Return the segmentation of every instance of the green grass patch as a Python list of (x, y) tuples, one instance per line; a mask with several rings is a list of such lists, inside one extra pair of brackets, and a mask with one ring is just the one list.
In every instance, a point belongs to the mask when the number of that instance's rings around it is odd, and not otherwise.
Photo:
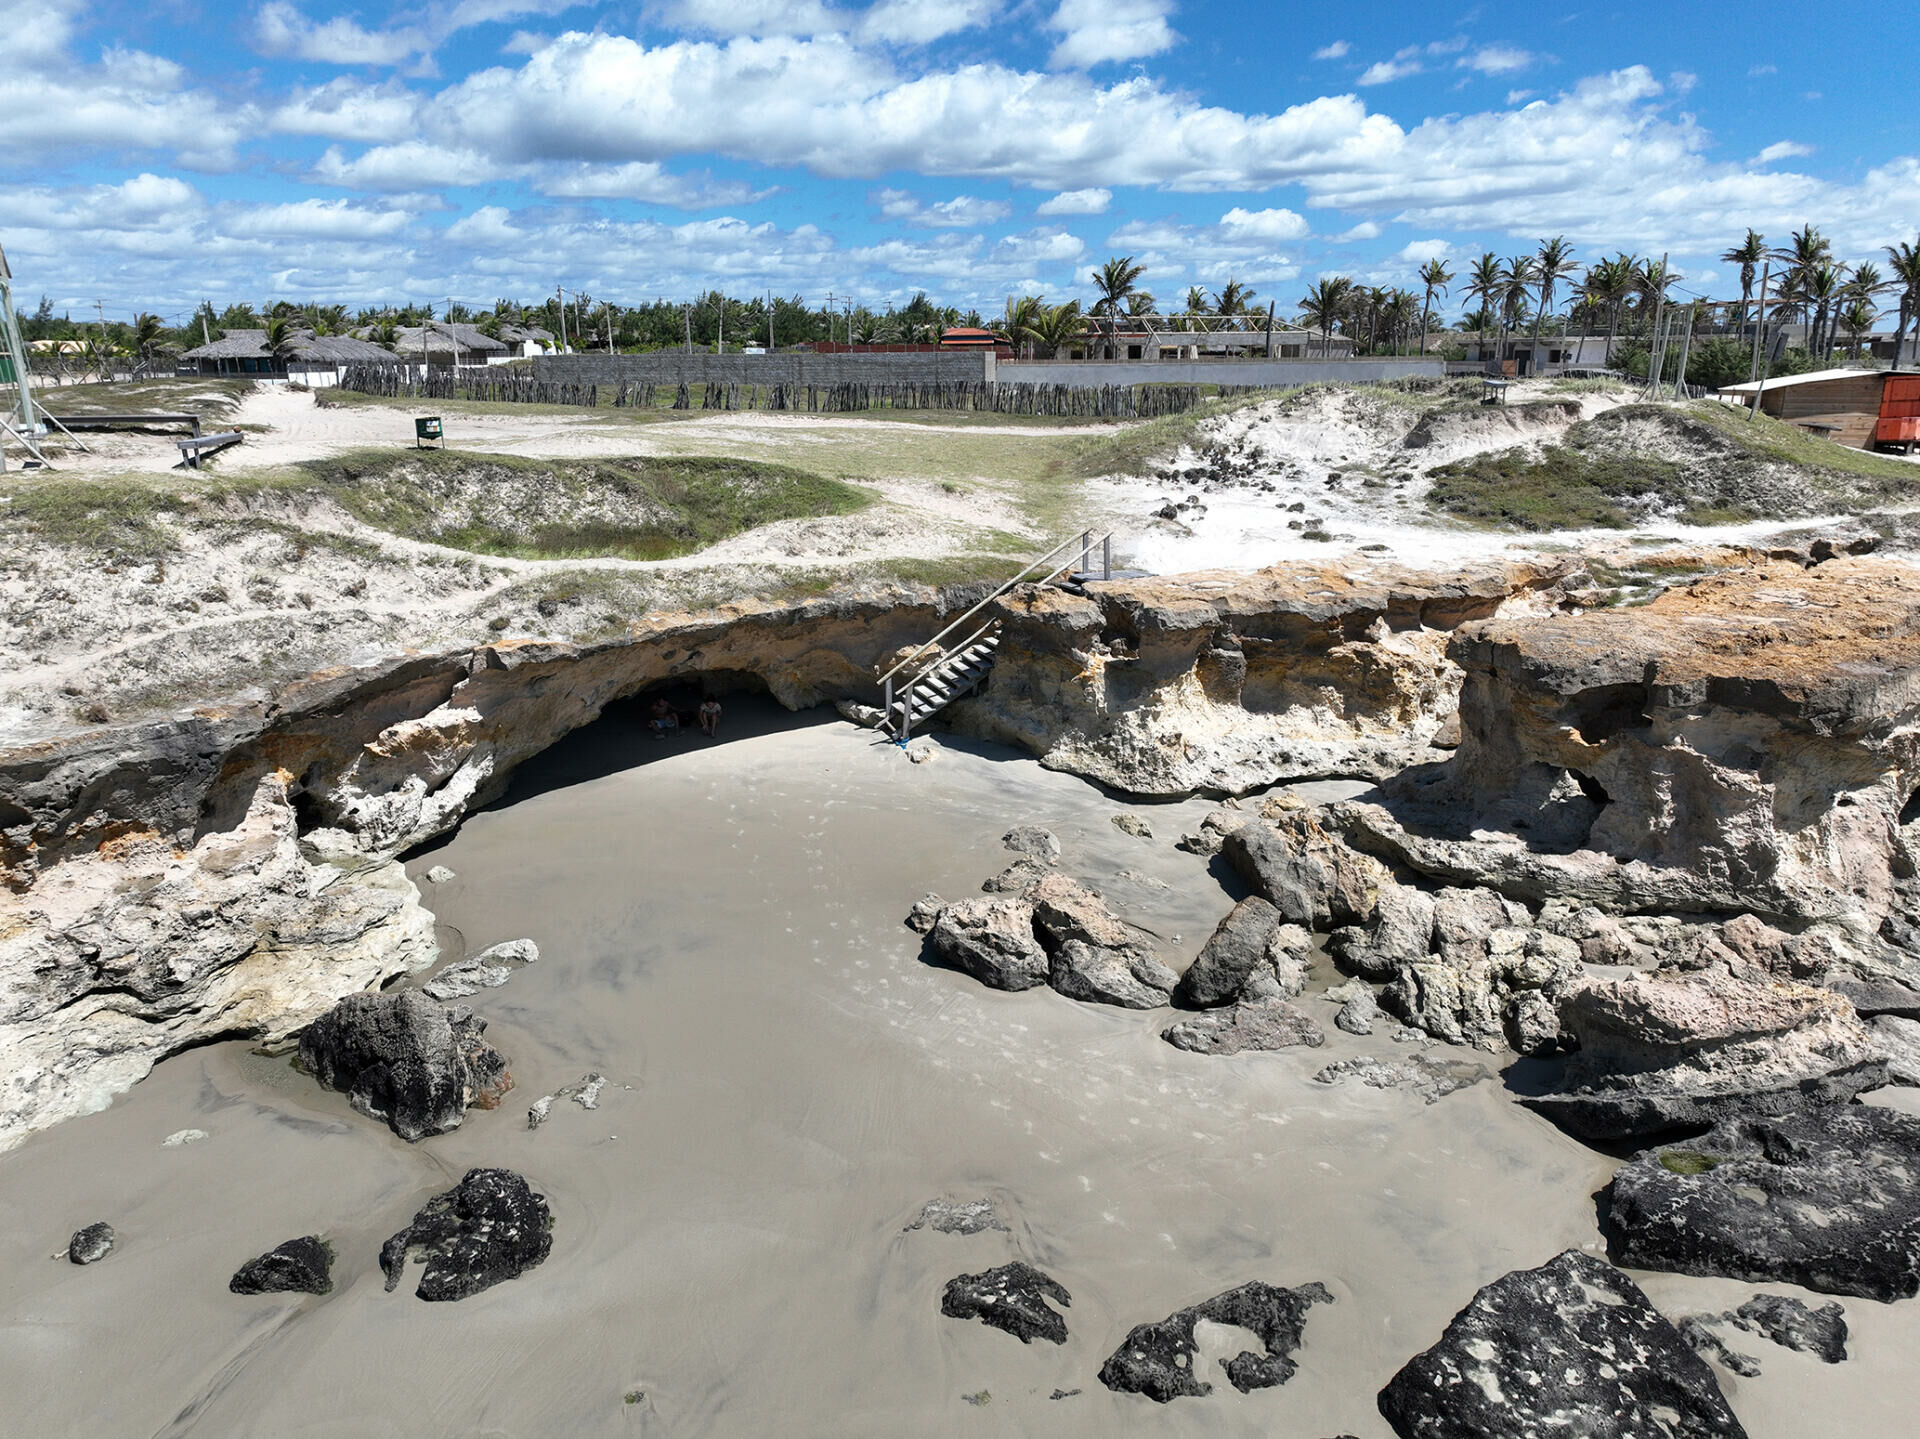
[(1720, 1160), (1702, 1153), (1686, 1150), (1673, 1149), (1660, 1152), (1659, 1161), (1664, 1168), (1678, 1176), (1695, 1177), (1709, 1172), (1718, 1167)]
[(193, 413), (205, 419), (222, 419), (234, 413), (256, 385), (247, 379), (175, 379), (171, 378), (121, 383), (96, 383), (66, 386), (37, 383), (34, 390), (35, 403), (52, 414), (97, 416), (163, 412)]
[(1537, 532), (1584, 528), (1629, 528), (1635, 520), (1618, 501), (1670, 493), (1679, 487), (1680, 471), (1676, 464), (1627, 455), (1595, 455), (1571, 446), (1547, 446), (1537, 459), (1525, 448), (1483, 454), (1435, 469), (1427, 501), (1438, 510), (1475, 523)]
[(1752, 416), (1750, 411), (1715, 401), (1697, 401), (1686, 409), (1687, 416), (1699, 421), (1756, 458), (1800, 466), (1816, 473), (1830, 486), (1847, 478), (1873, 482), (1857, 488), (1887, 499), (1912, 499), (1920, 483), (1920, 467), (1892, 456), (1849, 448), (1767, 415)]
[(874, 502), (865, 489), (788, 466), (716, 457), (643, 457), (615, 460), (537, 460), (445, 450), (352, 453), (298, 465), (309, 485), (373, 528), (476, 553), (546, 559), (609, 557), (654, 560), (690, 554), (741, 532), (779, 520), (849, 514)]
[(182, 508), (178, 496), (133, 479), (80, 479), (48, 478), (21, 485), (0, 507), (0, 533), (12, 540), (73, 547), (137, 558), (153, 558), (173, 550), (175, 542), (171, 532), (160, 523), (161, 517)]

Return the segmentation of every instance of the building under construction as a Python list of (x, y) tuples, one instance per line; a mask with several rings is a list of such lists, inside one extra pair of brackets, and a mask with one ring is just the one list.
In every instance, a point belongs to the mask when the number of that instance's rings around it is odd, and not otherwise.
[(1911, 452), (1920, 441), (1920, 372), (1837, 369), (1726, 386), (1717, 392), (1720, 397), (1752, 405), (1757, 391), (1762, 412), (1856, 449), (1895, 448)]

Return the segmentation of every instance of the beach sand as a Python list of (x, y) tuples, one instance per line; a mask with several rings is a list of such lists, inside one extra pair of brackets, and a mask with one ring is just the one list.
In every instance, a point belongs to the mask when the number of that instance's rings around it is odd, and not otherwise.
[[(1179, 1053), (1157, 1037), (1171, 1016), (1074, 1003), (1044, 989), (1011, 996), (927, 963), (901, 917), (926, 890), (964, 897), (1010, 859), (998, 839), (1014, 823), (1047, 824), (1064, 842), (1063, 869), (1094, 882), (1182, 968), (1239, 893), (1222, 865), (1173, 848), (1209, 805), (1130, 806), (1008, 751), (942, 739), (933, 762), (916, 766), (865, 730), (736, 698), (725, 742), (650, 743), (623, 710), (524, 768), (510, 796), (408, 867), (450, 866), (456, 879), (424, 887), (451, 960), (505, 938), (535, 938), (542, 959), (474, 1000), (518, 1082), (502, 1107), (413, 1147), (290, 1068), (235, 1041), (180, 1054), (108, 1110), (35, 1136), (0, 1164), (0, 1432), (12, 1435), (426, 1436), (1327, 1435), (1386, 1436), (1374, 1395), (1486, 1281), (1575, 1245), (1601, 1251), (1594, 1199), (1614, 1165), (1519, 1107), (1498, 1077), (1426, 1106), (1411, 1092), (1311, 1082), (1334, 1058), (1404, 1049), (1335, 1031), (1324, 999), (1301, 1000), (1329, 1029), (1325, 1048), (1219, 1058)], [(1206, 1335), (1213, 1394), (1162, 1406), (1101, 1388), (1095, 1372), (1128, 1330), (1248, 1280), (1326, 1284), (1337, 1302), (1311, 1310), (1298, 1375), (1284, 1387), (1241, 1396), (1218, 1370), (1232, 1333)], [(1845, 1300), (1856, 1358), (1833, 1367), (1743, 1335), (1733, 1345), (1763, 1359), (1760, 1379), (1720, 1378), (1754, 1439), (1888, 1439), (1913, 1432), (1906, 1378), (1920, 1307)], [(552, 1258), (523, 1277), (453, 1305), (384, 1292), (375, 1254), (423, 1200), (478, 1164), (514, 1168), (552, 1203)], [(1020, 1256), (1071, 1291), (1066, 1345), (1034, 1344), (938, 1313), (944, 1283)], [(283, 1240), (318, 1231), (337, 1248), (330, 1296), (231, 1296), (233, 1269)], [(1635, 1274), (1671, 1316), (1732, 1308), (1764, 1285)], [(935, 1197), (992, 1197), (1009, 1229), (965, 1237), (904, 1228)], [(526, 1105), (592, 1070), (610, 1081), (594, 1112), (563, 1101), (530, 1133)], [(120, 1231), (116, 1253), (84, 1270), (63, 1259), (69, 1233), (99, 1219)], [(1109, 823), (1124, 808), (1147, 816), (1158, 837), (1137, 840)], [(161, 1141), (191, 1127), (208, 1137), (176, 1148)]]

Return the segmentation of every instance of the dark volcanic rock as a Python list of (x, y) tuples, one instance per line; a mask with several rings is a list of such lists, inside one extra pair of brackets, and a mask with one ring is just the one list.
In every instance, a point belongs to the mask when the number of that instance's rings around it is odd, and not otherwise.
[(1849, 1333), (1842, 1306), (1833, 1302), (1814, 1309), (1794, 1297), (1759, 1294), (1738, 1309), (1733, 1317), (1736, 1322), (1765, 1335), (1776, 1343), (1799, 1352), (1813, 1352), (1829, 1365), (1847, 1360), (1846, 1342)]
[(283, 1292), (296, 1292), (321, 1295), (331, 1292), (333, 1286), (330, 1274), (334, 1253), (331, 1246), (317, 1236), (303, 1236), (286, 1242), (242, 1266), (231, 1278), (228, 1289), (235, 1294), (250, 1295)]
[(67, 1256), (74, 1265), (88, 1265), (106, 1257), (115, 1248), (117, 1234), (109, 1224), (102, 1222), (89, 1225), (77, 1231), (71, 1237)]
[(425, 1266), (416, 1293), (422, 1300), (447, 1301), (467, 1298), (503, 1281), (512, 1279), (543, 1262), (551, 1251), (551, 1214), (544, 1197), (531, 1191), (525, 1179), (509, 1170), (470, 1169), (458, 1186), (427, 1201), (409, 1225), (384, 1243), (379, 1257), (389, 1292), (398, 1286), (408, 1258), (424, 1258)]
[(1696, 1353), (1710, 1360), (1716, 1360), (1730, 1371), (1743, 1377), (1758, 1377), (1762, 1371), (1760, 1363), (1755, 1357), (1735, 1351), (1709, 1327), (1713, 1323), (1724, 1321), (1725, 1316), (1682, 1317), (1677, 1324), (1677, 1329)]
[(1064, 1287), (1042, 1271), (1017, 1261), (977, 1274), (957, 1276), (946, 1285), (941, 1304), (942, 1314), (957, 1319), (977, 1318), (1028, 1343), (1037, 1338), (1064, 1345), (1068, 1334), (1064, 1318), (1047, 1304), (1048, 1298), (1070, 1308), (1070, 1295)]
[(1920, 1293), (1920, 1119), (1879, 1107), (1852, 1105), (1779, 1118), (1730, 1120), (1686, 1144), (1643, 1152), (1616, 1174), (1610, 1213), (1622, 1262), (1647, 1269), (1797, 1284), (1820, 1291), (1891, 1301)]
[(1014, 992), (1046, 984), (1049, 972), (1048, 958), (1032, 931), (1032, 906), (1022, 899), (967, 899), (945, 907), (928, 936), (936, 954), (988, 986)]
[(1314, 1303), (1332, 1303), (1331, 1293), (1315, 1282), (1291, 1290), (1253, 1281), (1153, 1323), (1136, 1326), (1100, 1369), (1099, 1378), (1107, 1388), (1120, 1392), (1141, 1393), (1161, 1404), (1181, 1396), (1201, 1396), (1211, 1392), (1212, 1385), (1194, 1373), (1198, 1355), (1194, 1329), (1202, 1320), (1251, 1330), (1267, 1348), (1264, 1355), (1245, 1351), (1222, 1363), (1230, 1382), (1241, 1392), (1284, 1384), (1297, 1369), (1291, 1355), (1299, 1347), (1309, 1309)]
[(1268, 944), (1282, 922), (1279, 911), (1269, 902), (1256, 896), (1241, 901), (1220, 923), (1173, 990), (1174, 1003), (1190, 1008), (1209, 1008), (1230, 1003), (1239, 995), (1249, 976), (1265, 956)]
[(482, 1039), (487, 1024), (465, 1008), (449, 1008), (414, 990), (394, 993), (364, 992), (348, 996), (301, 1033), (300, 1063), (325, 1087), (346, 1091), (355, 1110), (386, 1123), (409, 1143), (459, 1127), (468, 1106), (492, 1107), (513, 1083), (502, 1056)]
[(1407, 1363), (1379, 1395), (1379, 1409), (1400, 1439), (1536, 1439), (1551, 1434), (1587, 1439), (1745, 1439), (1745, 1431), (1727, 1405), (1711, 1370), (1630, 1279), (1599, 1259), (1571, 1249), (1540, 1268), (1513, 1272), (1482, 1288), (1448, 1326), (1439, 1343)]
[(1245, 1001), (1182, 1019), (1162, 1031), (1162, 1038), (1175, 1047), (1192, 1052), (1225, 1055), (1247, 1050), (1275, 1050), (1297, 1046), (1318, 1047), (1325, 1043), (1325, 1032), (1316, 1021), (1285, 1000), (1275, 998)]

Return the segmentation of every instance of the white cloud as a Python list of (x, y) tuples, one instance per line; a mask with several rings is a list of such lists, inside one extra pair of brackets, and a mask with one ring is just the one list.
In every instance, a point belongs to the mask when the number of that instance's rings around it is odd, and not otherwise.
[(1509, 106), (1517, 105), (1533, 97), (1537, 93), (1531, 89), (1517, 89), (1508, 91), (1505, 103)]
[(1312, 56), (1313, 60), (1331, 60), (1343, 58), (1350, 52), (1350, 43), (1344, 40), (1337, 40), (1313, 52)]
[(171, 151), (176, 162), (191, 168), (218, 169), (230, 165), (234, 147), (259, 129), (259, 118), (250, 106), (225, 104), (207, 92), (189, 88), (183, 67), (168, 59), (119, 47), (108, 48), (95, 65), (77, 64), (59, 47), (71, 38), (70, 22), (78, 7), (58, 4), (27, 11), (29, 40), (39, 51), (39, 64), (16, 64), (11, 50), (0, 70), (0, 164), (47, 159), (50, 153), (96, 148), (116, 152)]
[(66, 48), (73, 34), (75, 16), (80, 7), (80, 0), (16, 0), (6, 20), (9, 65), (20, 66), (54, 63), (64, 60)]
[(412, 131), (418, 102), (414, 94), (396, 81), (376, 86), (343, 76), (316, 88), (296, 88), (286, 102), (274, 111), (270, 122), (277, 131), (365, 143)]
[(1362, 86), (1374, 86), (1393, 82), (1422, 72), (1423, 67), (1417, 60), (1401, 61), (1379, 61), (1367, 68), (1355, 82)]
[(1751, 163), (1762, 165), (1771, 164), (1784, 159), (1809, 156), (1814, 153), (1814, 147), (1799, 142), (1781, 141), (1767, 146), (1759, 152)]
[(861, 16), (856, 32), (862, 40), (896, 45), (924, 45), (942, 37), (986, 24), (998, 10), (998, 0), (879, 0)]
[(541, 194), (555, 197), (626, 199), (690, 210), (752, 203), (773, 193), (772, 189), (756, 189), (741, 181), (717, 181), (711, 175), (689, 176), (669, 173), (659, 163), (636, 161), (618, 165), (601, 166), (589, 165), (535, 168), (531, 173), (532, 186)]
[(872, 197), (884, 217), (924, 228), (975, 228), (998, 223), (1012, 212), (1011, 204), (963, 195), (928, 206), (910, 192), (885, 188)]
[(1064, 33), (1049, 59), (1054, 67), (1083, 69), (1102, 63), (1143, 58), (1169, 49), (1180, 39), (1167, 22), (1172, 0), (1062, 0), (1046, 27)]
[(1099, 215), (1108, 212), (1114, 193), (1108, 188), (1087, 188), (1061, 192), (1036, 207), (1036, 214), (1044, 216)]
[(817, 0), (673, 0), (658, 9), (661, 20), (677, 29), (720, 36), (808, 36), (829, 34), (846, 28), (847, 17)]
[(375, 147), (350, 160), (334, 145), (316, 161), (310, 178), (321, 183), (356, 189), (396, 191), (466, 186), (509, 177), (516, 167), (503, 164), (476, 149), (443, 147), (424, 141), (410, 141)]
[(1310, 227), (1303, 217), (1289, 209), (1266, 209), (1254, 213), (1236, 206), (1223, 215), (1219, 223), (1221, 232), (1230, 238), (1265, 241), (1283, 241), (1301, 238), (1310, 233)]
[(1458, 67), (1471, 69), (1487, 75), (1498, 75), (1512, 73), (1525, 69), (1536, 63), (1538, 57), (1526, 50), (1501, 46), (1487, 46), (1461, 58), (1455, 63)]
[(1005, 237), (993, 249), (994, 262), (1004, 266), (1021, 266), (1041, 264), (1073, 263), (1087, 253), (1087, 247), (1082, 240), (1068, 232), (1055, 229), (1040, 229), (1025, 234)]
[(1364, 221), (1333, 237), (1337, 243), (1348, 243), (1368, 241), (1378, 238), (1383, 232), (1383, 227), (1372, 221)]
[(256, 43), (264, 53), (343, 65), (394, 66), (432, 47), (424, 31), (412, 27), (374, 31), (366, 30), (350, 17), (336, 17), (316, 24), (291, 0), (270, 0), (257, 13), (254, 26)]
[(1432, 259), (1445, 257), (1453, 252), (1454, 246), (1445, 240), (1431, 239), (1410, 242), (1394, 255), (1394, 259), (1416, 266), (1423, 264)]
[(238, 212), (222, 226), (227, 234), (244, 236), (337, 239), (358, 239), (395, 236), (405, 230), (413, 218), (403, 210), (370, 210), (343, 199), (335, 200), (306, 199), (298, 202), (251, 207)]

